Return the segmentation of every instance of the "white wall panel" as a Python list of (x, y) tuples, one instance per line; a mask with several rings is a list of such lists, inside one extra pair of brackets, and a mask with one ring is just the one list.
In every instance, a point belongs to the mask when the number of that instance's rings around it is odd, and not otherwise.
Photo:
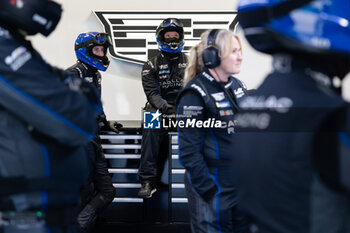
[[(104, 31), (103, 26), (92, 12), (93, 10), (110, 11), (114, 10), (117, 11), (121, 10), (134, 11), (138, 10), (147, 11), (162, 10), (167, 11), (178, 10), (201, 10), (205, 11), (226, 10), (235, 10), (236, 1), (228, 0), (211, 1), (207, 0), (154, 0), (150, 1), (140, 0), (99, 0), (95, 1), (87, 0), (58, 0), (63, 5), (64, 11), (61, 21), (55, 32), (46, 39), (39, 35), (33, 38), (34, 45), (47, 60), (50, 64), (63, 68), (67, 68), (75, 63), (74, 42), (79, 33), (89, 31)], [(140, 111), (146, 100), (142, 87), (140, 74), (142, 66), (140, 65), (111, 58), (111, 63), (109, 68), (106, 72), (102, 72), (102, 96), (105, 112), (109, 120), (141, 120), (141, 115)], [(241, 32), (238, 32), (242, 39), (244, 60), (242, 66), (242, 72), (237, 77), (244, 81), (249, 88), (256, 88), (262, 81), (264, 76), (270, 72), (271, 60), (269, 56), (256, 52), (248, 45)], [(347, 98), (350, 98), (350, 91), (347, 91)], [(350, 80), (346, 83), (349, 90)]]

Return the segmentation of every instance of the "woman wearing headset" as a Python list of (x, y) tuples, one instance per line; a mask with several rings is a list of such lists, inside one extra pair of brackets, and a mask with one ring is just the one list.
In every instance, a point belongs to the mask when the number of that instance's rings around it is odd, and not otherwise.
[(181, 162), (186, 169), (185, 184), (190, 212), (191, 226), (192, 232), (247, 232), (244, 215), (237, 209), (237, 201), (236, 192), (230, 172), (231, 158), (232, 154), (231, 147), (232, 137), (234, 133), (234, 115), (239, 111), (238, 104), (247, 93), (245, 85), (239, 80), (231, 76), (240, 72), (240, 67), (242, 60), (241, 44), (239, 39), (232, 31), (221, 29), (213, 29), (202, 34), (200, 43), (193, 47), (190, 54), (189, 64), (185, 74), (185, 86), (178, 96), (177, 103), (179, 143), (179, 154)]

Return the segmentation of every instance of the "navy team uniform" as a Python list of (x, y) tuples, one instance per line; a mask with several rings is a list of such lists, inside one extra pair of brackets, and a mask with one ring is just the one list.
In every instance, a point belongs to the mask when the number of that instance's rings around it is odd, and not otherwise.
[[(31, 43), (15, 32), (0, 28), (0, 150), (0, 212), (13, 211), (17, 212), (40, 211), (45, 212), (46, 226), (52, 232), (78, 232), (76, 221), (77, 207), (81, 188), (85, 185), (89, 171), (87, 157), (87, 143), (93, 138), (96, 126), (95, 119), (101, 108), (97, 93), (87, 84), (86, 88), (90, 90), (91, 94), (88, 98), (65, 76), (62, 70), (55, 69), (45, 62), (37, 51), (32, 47)], [(65, 80), (69, 85), (64, 84), (61, 80)]]
[[(248, 97), (240, 105), (245, 111), (237, 117), (240, 132), (236, 134), (234, 151), (239, 155), (234, 157), (235, 172), (239, 175), (239, 188), (242, 205), (252, 219), (252, 229), (259, 233), (270, 233), (274, 232), (283, 233), (345, 233), (350, 232), (350, 200), (349, 196), (350, 184), (349, 160), (350, 150), (349, 106), (331, 86), (331, 78), (318, 71), (321, 67), (309, 67), (300, 62), (293, 60), (292, 64), (282, 66), (278, 65), (274, 72), (270, 74), (254, 94)], [(277, 57), (275, 64), (281, 64)]]
[(350, 28), (341, 22), (350, 20), (350, 2), (338, 0), (327, 1), (317, 0), (300, 0), (286, 1), (282, 0), (250, 1), (241, 0), (238, 4), (238, 19), (248, 41), (256, 50), (273, 55), (273, 72), (268, 75), (260, 87), (240, 104), (242, 111), (236, 118), (238, 132), (234, 141), (234, 150), (237, 154), (233, 161), (235, 177), (237, 181), (241, 205), (251, 219), (251, 232), (257, 233), (350, 233), (350, 173), (348, 168), (350, 164), (350, 126), (349, 104), (342, 99), (341, 92), (342, 81), (350, 71), (350, 48), (347, 42), (350, 38)]
[[(88, 181), (89, 185), (82, 191), (82, 198), (81, 209), (78, 216), (78, 221), (84, 232), (89, 232), (95, 223), (98, 214), (99, 214), (111, 203), (116, 193), (115, 189), (112, 184), (112, 180), (108, 171), (108, 165), (103, 152), (99, 135), (101, 129), (98, 129), (93, 140), (89, 143), (88, 152), (91, 170)], [(95, 86), (98, 90), (100, 97), (101, 93), (101, 74), (97, 69), (86, 64), (78, 60), (77, 63), (66, 70), (71, 75), (85, 80)], [(99, 116), (95, 124), (100, 125), (99, 123), (106, 125), (106, 121), (105, 114), (102, 112)]]
[[(102, 111), (95, 123), (98, 127), (98, 130), (93, 140), (89, 143), (89, 158), (91, 170), (88, 181), (89, 183), (88, 187), (82, 190), (82, 200), (79, 211), (78, 220), (82, 232), (86, 233), (92, 230), (99, 214), (112, 202), (116, 192), (113, 186), (111, 178), (108, 171), (108, 165), (101, 146), (101, 141), (99, 136), (101, 129), (105, 128), (114, 130), (108, 123), (105, 115)], [(79, 34), (75, 42), (75, 52), (78, 60), (75, 64), (67, 69), (66, 72), (71, 76), (91, 84), (97, 88), (99, 97), (101, 97), (101, 75), (99, 70), (104, 71), (108, 68), (110, 62), (106, 54), (108, 49), (111, 44), (110, 36), (106, 33), (92, 32), (88, 32)], [(97, 49), (103, 49), (103, 56), (98, 56), (92, 52), (95, 46), (103, 46)]]
[(188, 83), (180, 93), (177, 101), (178, 105), (178, 120), (204, 120), (212, 119), (219, 120), (223, 123), (220, 128), (182, 128), (178, 127), (179, 139), (179, 151), (180, 161), (186, 169), (185, 182), (187, 196), (189, 200), (188, 204), (191, 211), (191, 224), (192, 232), (235, 232), (246, 232), (246, 224), (242, 213), (237, 207), (238, 201), (236, 195), (236, 187), (231, 183), (234, 182), (231, 175), (232, 165), (232, 140), (235, 130), (234, 115), (239, 111), (238, 103), (248, 94), (244, 84), (234, 77), (230, 77), (228, 83), (220, 83), (214, 80), (206, 68), (201, 73)]
[[(145, 94), (147, 98), (147, 102), (145, 108), (146, 111), (160, 111), (164, 116), (171, 117), (175, 112), (175, 100), (178, 93), (183, 86), (183, 78), (185, 69), (187, 65), (187, 56), (181, 52), (184, 47), (184, 35), (183, 24), (179, 19), (173, 18), (167, 18), (162, 21), (156, 30), (156, 37), (159, 53), (147, 61), (144, 65), (142, 71), (142, 83)], [(142, 135), (141, 156), (139, 171), (139, 179), (142, 185), (137, 196), (144, 198), (151, 198), (153, 193), (157, 191), (157, 187), (163, 186), (160, 181), (165, 161), (167, 157), (168, 145), (169, 138), (167, 130), (163, 129), (156, 130), (148, 129), (143, 129)]]
[[(142, 71), (142, 82), (145, 93), (147, 97), (147, 102), (145, 110), (155, 112), (158, 108), (162, 114), (171, 114), (175, 112), (175, 100), (178, 93), (183, 86), (183, 79), (184, 73), (187, 63), (186, 55), (180, 52), (175, 54), (171, 54), (166, 52), (159, 52), (156, 56), (152, 58), (144, 64)], [(148, 182), (157, 184), (160, 180), (164, 164), (166, 157), (164, 151), (167, 151), (168, 145), (168, 131), (164, 129), (143, 129), (142, 146), (142, 154), (140, 163), (139, 176), (141, 183)]]

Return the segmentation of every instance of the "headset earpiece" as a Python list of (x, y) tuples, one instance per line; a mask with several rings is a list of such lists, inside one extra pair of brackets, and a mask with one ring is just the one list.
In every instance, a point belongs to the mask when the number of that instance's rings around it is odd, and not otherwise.
[(221, 60), (219, 56), (219, 51), (215, 44), (215, 42), (217, 35), (220, 30), (218, 29), (214, 29), (209, 33), (208, 38), (208, 44), (207, 42), (208, 47), (204, 50), (203, 51), (202, 56), (203, 62), (205, 67), (212, 69), (220, 65)]

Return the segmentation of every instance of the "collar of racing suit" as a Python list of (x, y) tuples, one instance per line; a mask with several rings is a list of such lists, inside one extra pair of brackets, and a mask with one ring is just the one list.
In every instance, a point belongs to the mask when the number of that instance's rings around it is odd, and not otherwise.
[(202, 76), (209, 81), (214, 85), (220, 86), (220, 87), (224, 89), (228, 89), (232, 86), (233, 80), (232, 76), (230, 76), (228, 77), (228, 81), (226, 82), (220, 82), (216, 81), (212, 75), (210, 73), (208, 69), (209, 68), (204, 68), (202, 71)]
[(98, 69), (87, 64), (82, 61), (78, 60), (78, 62), (83, 69), (88, 72), (92, 72), (95, 73), (99, 70)]
[(175, 60), (179, 59), (181, 52), (177, 53), (170, 53), (162, 51), (161, 50), (161, 54), (165, 57), (170, 60)]

